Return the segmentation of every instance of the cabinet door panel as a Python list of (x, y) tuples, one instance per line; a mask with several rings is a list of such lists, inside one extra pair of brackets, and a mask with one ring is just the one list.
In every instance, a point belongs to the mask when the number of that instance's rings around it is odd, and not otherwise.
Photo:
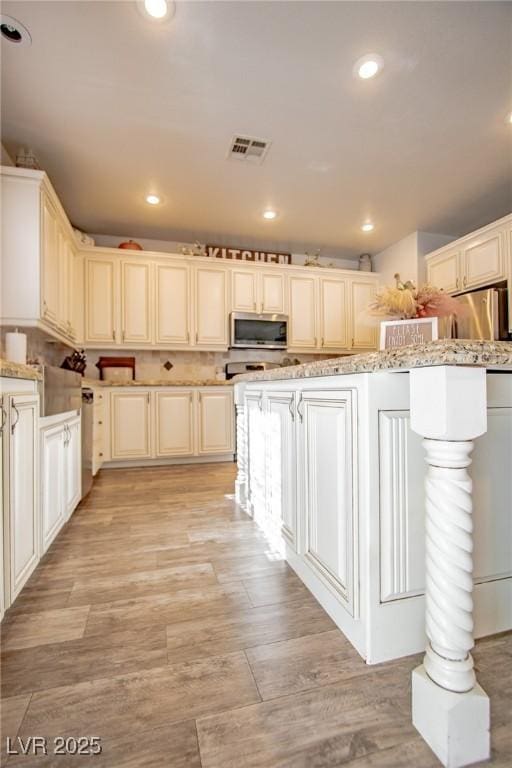
[(10, 580), (11, 602), (20, 591), (37, 564), (39, 558), (37, 485), (38, 481), (37, 418), (38, 408), (38, 399), (27, 396), (15, 396), (11, 398), (9, 433), (9, 525), (11, 542), (10, 555)]
[(43, 553), (47, 550), (51, 543), (66, 520), (65, 485), (65, 430), (62, 424), (42, 432), (42, 476), (41, 480), (42, 492), (42, 543)]
[(315, 348), (317, 344), (316, 327), (316, 278), (290, 276), (290, 310), (288, 348)]
[(269, 312), (282, 314), (285, 310), (285, 306), (284, 275), (276, 273), (260, 273), (260, 311), (265, 312)]
[(270, 525), (276, 534), (283, 534), (295, 549), (296, 543), (296, 506), (295, 497), (296, 477), (295, 473), (296, 465), (295, 448), (294, 397), (293, 393), (269, 393), (267, 399), (267, 407), (265, 418), (267, 425), (266, 434), (267, 438), (268, 472), (267, 502)]
[(43, 318), (57, 325), (60, 313), (59, 235), (56, 215), (53, 208), (43, 195), (42, 200), (43, 259)]
[(233, 431), (234, 409), (232, 392), (209, 392), (201, 391), (198, 393), (199, 399), (199, 454), (221, 454), (233, 452)]
[(250, 512), (255, 520), (259, 523), (267, 518), (266, 501), (266, 451), (265, 428), (263, 410), (263, 392), (252, 390), (246, 396), (245, 401), (247, 424), (247, 479), (248, 485), (247, 494)]
[(368, 324), (367, 315), (368, 308), (375, 294), (376, 286), (374, 282), (368, 282), (353, 280), (351, 283), (351, 318), (352, 326), (351, 347), (357, 349), (372, 349), (376, 348), (377, 342), (377, 333), (376, 328)]
[(306, 492), (305, 497), (305, 557), (325, 582), (338, 593), (348, 610), (353, 614), (354, 600), (354, 564), (355, 552), (354, 529), (353, 439), (352, 398), (351, 393), (341, 393), (329, 396), (325, 393), (309, 394), (303, 396), (302, 408), (304, 415), (303, 437)]
[(86, 261), (86, 339), (90, 342), (104, 342), (110, 344), (116, 341), (116, 329), (115, 325), (116, 309), (115, 280), (115, 266), (113, 261), (92, 259)]
[(65, 449), (66, 493), (66, 518), (69, 518), (80, 501), (81, 497), (81, 429), (80, 418), (70, 421), (67, 425), (68, 428)]
[(242, 311), (249, 312), (258, 311), (257, 300), (257, 274), (253, 271), (247, 269), (245, 270), (233, 270), (232, 275), (232, 280), (233, 300), (232, 305), (234, 311)]
[(151, 264), (128, 261), (123, 261), (121, 267), (122, 329), (122, 343), (150, 343), (152, 339), (151, 316), (150, 312), (151, 302), (151, 279), (152, 273)]
[(328, 349), (342, 349), (347, 347), (347, 291), (346, 280), (333, 278), (321, 278), (319, 283), (320, 289), (320, 325), (321, 347)]
[(156, 269), (156, 332), (157, 342), (178, 347), (190, 344), (190, 271), (188, 265), (165, 265), (157, 264)]
[(204, 346), (228, 347), (227, 299), (227, 281), (228, 273), (223, 269), (197, 267), (195, 272), (196, 324), (195, 341), (197, 345)]
[(150, 431), (149, 420), (150, 392), (122, 393), (112, 392), (111, 397), (111, 432), (112, 438), (111, 459), (146, 458), (150, 456)]
[(457, 249), (456, 251), (449, 251), (433, 258), (427, 262), (427, 281), (434, 286), (443, 290), (447, 293), (454, 293), (461, 289), (462, 283), (459, 277), (460, 267), (460, 253)]
[(479, 237), (465, 247), (463, 256), (464, 270), (463, 286), (470, 288), (486, 285), (504, 278), (504, 238), (501, 232), (493, 232)]
[(156, 457), (177, 456), (188, 456), (193, 455), (194, 451), (193, 392), (156, 392), (155, 397), (156, 419)]

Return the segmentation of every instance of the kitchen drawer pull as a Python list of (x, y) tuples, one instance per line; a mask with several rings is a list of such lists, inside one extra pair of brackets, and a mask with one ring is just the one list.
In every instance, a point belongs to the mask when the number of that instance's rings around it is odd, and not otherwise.
[(13, 403), (12, 402), (12, 407), (15, 412), (17, 417), (15, 422), (11, 425), (11, 434), (14, 434), (15, 429), (19, 420), (19, 412), (15, 404)]
[(99, 420), (101, 421), (98, 421), (98, 425), (103, 425), (103, 421)]

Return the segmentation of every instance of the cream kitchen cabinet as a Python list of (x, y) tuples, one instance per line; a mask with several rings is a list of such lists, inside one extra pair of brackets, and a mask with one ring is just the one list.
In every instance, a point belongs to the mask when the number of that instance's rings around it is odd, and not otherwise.
[(210, 390), (200, 389), (197, 394), (198, 400), (198, 455), (221, 454), (231, 454), (234, 450), (234, 418), (233, 395), (231, 390), (212, 389)]
[(140, 459), (149, 458), (151, 454), (151, 423), (150, 414), (151, 394), (149, 390), (141, 390), (133, 387), (130, 392), (122, 391), (112, 391), (110, 404), (111, 432), (111, 460)]
[(289, 278), (289, 311), (288, 334), (288, 348), (293, 350), (310, 349), (316, 348), (318, 343), (317, 324), (317, 280), (315, 276), (292, 274)]
[(349, 314), (347, 280), (343, 278), (331, 277), (324, 278), (320, 276), (319, 281), (319, 325), (320, 347), (327, 350), (332, 349), (338, 350), (347, 348), (347, 323)]
[(285, 314), (285, 275), (280, 272), (263, 271), (261, 267), (238, 267), (231, 270), (232, 287), (232, 311)]
[(232, 388), (227, 386), (197, 387), (156, 387), (150, 390), (127, 386), (113, 388), (110, 392), (110, 436), (105, 440), (110, 445), (107, 460), (111, 462), (150, 463), (170, 461), (194, 461), (209, 457), (213, 460), (225, 460), (234, 454), (234, 409)]
[(46, 551), (80, 501), (81, 495), (81, 429), (80, 414), (74, 414), (63, 419), (59, 416), (46, 417), (41, 420), (41, 477), (40, 486), (41, 508), (41, 545), (42, 553)]
[(33, 382), (18, 382), (11, 380), (12, 389), (26, 385), (26, 393), (3, 395), (4, 420), (3, 440), (4, 478), (3, 499), (4, 513), (4, 566), (6, 609), (14, 601), (38, 563), (40, 555), (38, 485), (39, 472), (38, 427), (39, 397), (34, 391), (29, 391)]
[(511, 272), (511, 253), (509, 239), (512, 215), (509, 215), (459, 239), (426, 256), (427, 281), (451, 294), (484, 287), (508, 279)]
[(167, 262), (155, 264), (155, 311), (156, 317), (155, 342), (164, 347), (170, 346), (174, 348), (187, 347), (191, 345), (191, 329), (192, 325), (191, 308), (191, 267), (185, 262)]
[(118, 278), (119, 262), (115, 258), (99, 257), (86, 257), (85, 262), (85, 340), (86, 344), (110, 346), (120, 341), (120, 323), (118, 319), (119, 299), (119, 282)]
[(19, 168), (1, 167), (2, 203), (1, 218), (2, 280), (0, 299), (1, 314), (0, 321), (2, 325), (39, 328), (68, 345), (78, 341), (75, 320), (77, 308), (83, 305), (83, 295), (75, 293), (73, 278), (76, 247), (73, 231), (64, 211), (45, 173)]
[(98, 472), (106, 458), (107, 453), (106, 442), (106, 438), (108, 422), (107, 418), (106, 397), (105, 393), (98, 388), (94, 388), (93, 413), (92, 446), (93, 453), (92, 458), (92, 473), (94, 477)]
[(195, 266), (193, 272), (194, 276), (195, 336), (195, 345), (201, 348), (226, 349), (229, 342), (228, 338), (229, 274), (226, 267), (210, 266)]
[(155, 457), (160, 458), (186, 456), (193, 456), (195, 447), (195, 400), (193, 390), (175, 390), (155, 391), (154, 396), (155, 430)]
[(121, 342), (128, 345), (133, 344), (138, 345), (151, 343), (153, 339), (153, 303), (152, 299), (153, 277), (153, 264), (147, 261), (132, 259), (122, 259), (121, 266)]
[(272, 429), (267, 436), (267, 449), (268, 453), (266, 491), (267, 516), (271, 533), (276, 537), (283, 536), (295, 551), (297, 543), (297, 512), (296, 477), (295, 424), (296, 412), (294, 391), (269, 390), (266, 395), (266, 409)]
[(348, 315), (350, 342), (350, 350), (360, 350), (375, 349), (377, 345), (377, 330), (368, 320), (367, 310), (375, 294), (377, 286), (374, 279), (355, 278), (349, 281), (350, 291), (350, 309)]

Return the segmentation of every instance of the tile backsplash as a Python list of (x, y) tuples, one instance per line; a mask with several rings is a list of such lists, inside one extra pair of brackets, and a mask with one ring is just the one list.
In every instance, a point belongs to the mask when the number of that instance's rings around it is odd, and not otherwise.
[[(329, 358), (333, 355), (292, 354), (278, 350), (231, 350), (224, 352), (184, 351), (157, 350), (153, 349), (133, 351), (129, 350), (86, 350), (88, 362), (85, 375), (89, 379), (99, 379), (99, 371), (96, 364), (100, 356), (131, 356), (136, 358), (136, 379), (156, 379), (163, 380), (216, 378), (218, 373), (224, 373), (224, 368), (227, 362), (251, 362), (266, 361), (289, 364), (293, 361), (307, 362)], [(48, 336), (37, 329), (22, 329), (27, 335), (27, 362), (60, 366), (65, 357), (71, 352), (70, 348), (58, 342), (50, 341)], [(0, 333), (0, 357), (5, 356), (5, 333), (12, 329), (4, 327)], [(172, 366), (168, 370), (167, 362)]]

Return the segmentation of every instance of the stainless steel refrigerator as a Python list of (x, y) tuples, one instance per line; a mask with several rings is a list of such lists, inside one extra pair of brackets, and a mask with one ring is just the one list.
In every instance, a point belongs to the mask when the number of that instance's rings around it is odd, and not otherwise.
[(510, 338), (508, 331), (508, 314), (507, 291), (505, 286), (496, 286), (486, 289), (462, 294), (457, 297), (462, 305), (460, 313), (449, 319), (448, 326), (451, 322), (451, 331), (447, 328), (447, 336), (460, 339), (489, 340), (506, 340)]

